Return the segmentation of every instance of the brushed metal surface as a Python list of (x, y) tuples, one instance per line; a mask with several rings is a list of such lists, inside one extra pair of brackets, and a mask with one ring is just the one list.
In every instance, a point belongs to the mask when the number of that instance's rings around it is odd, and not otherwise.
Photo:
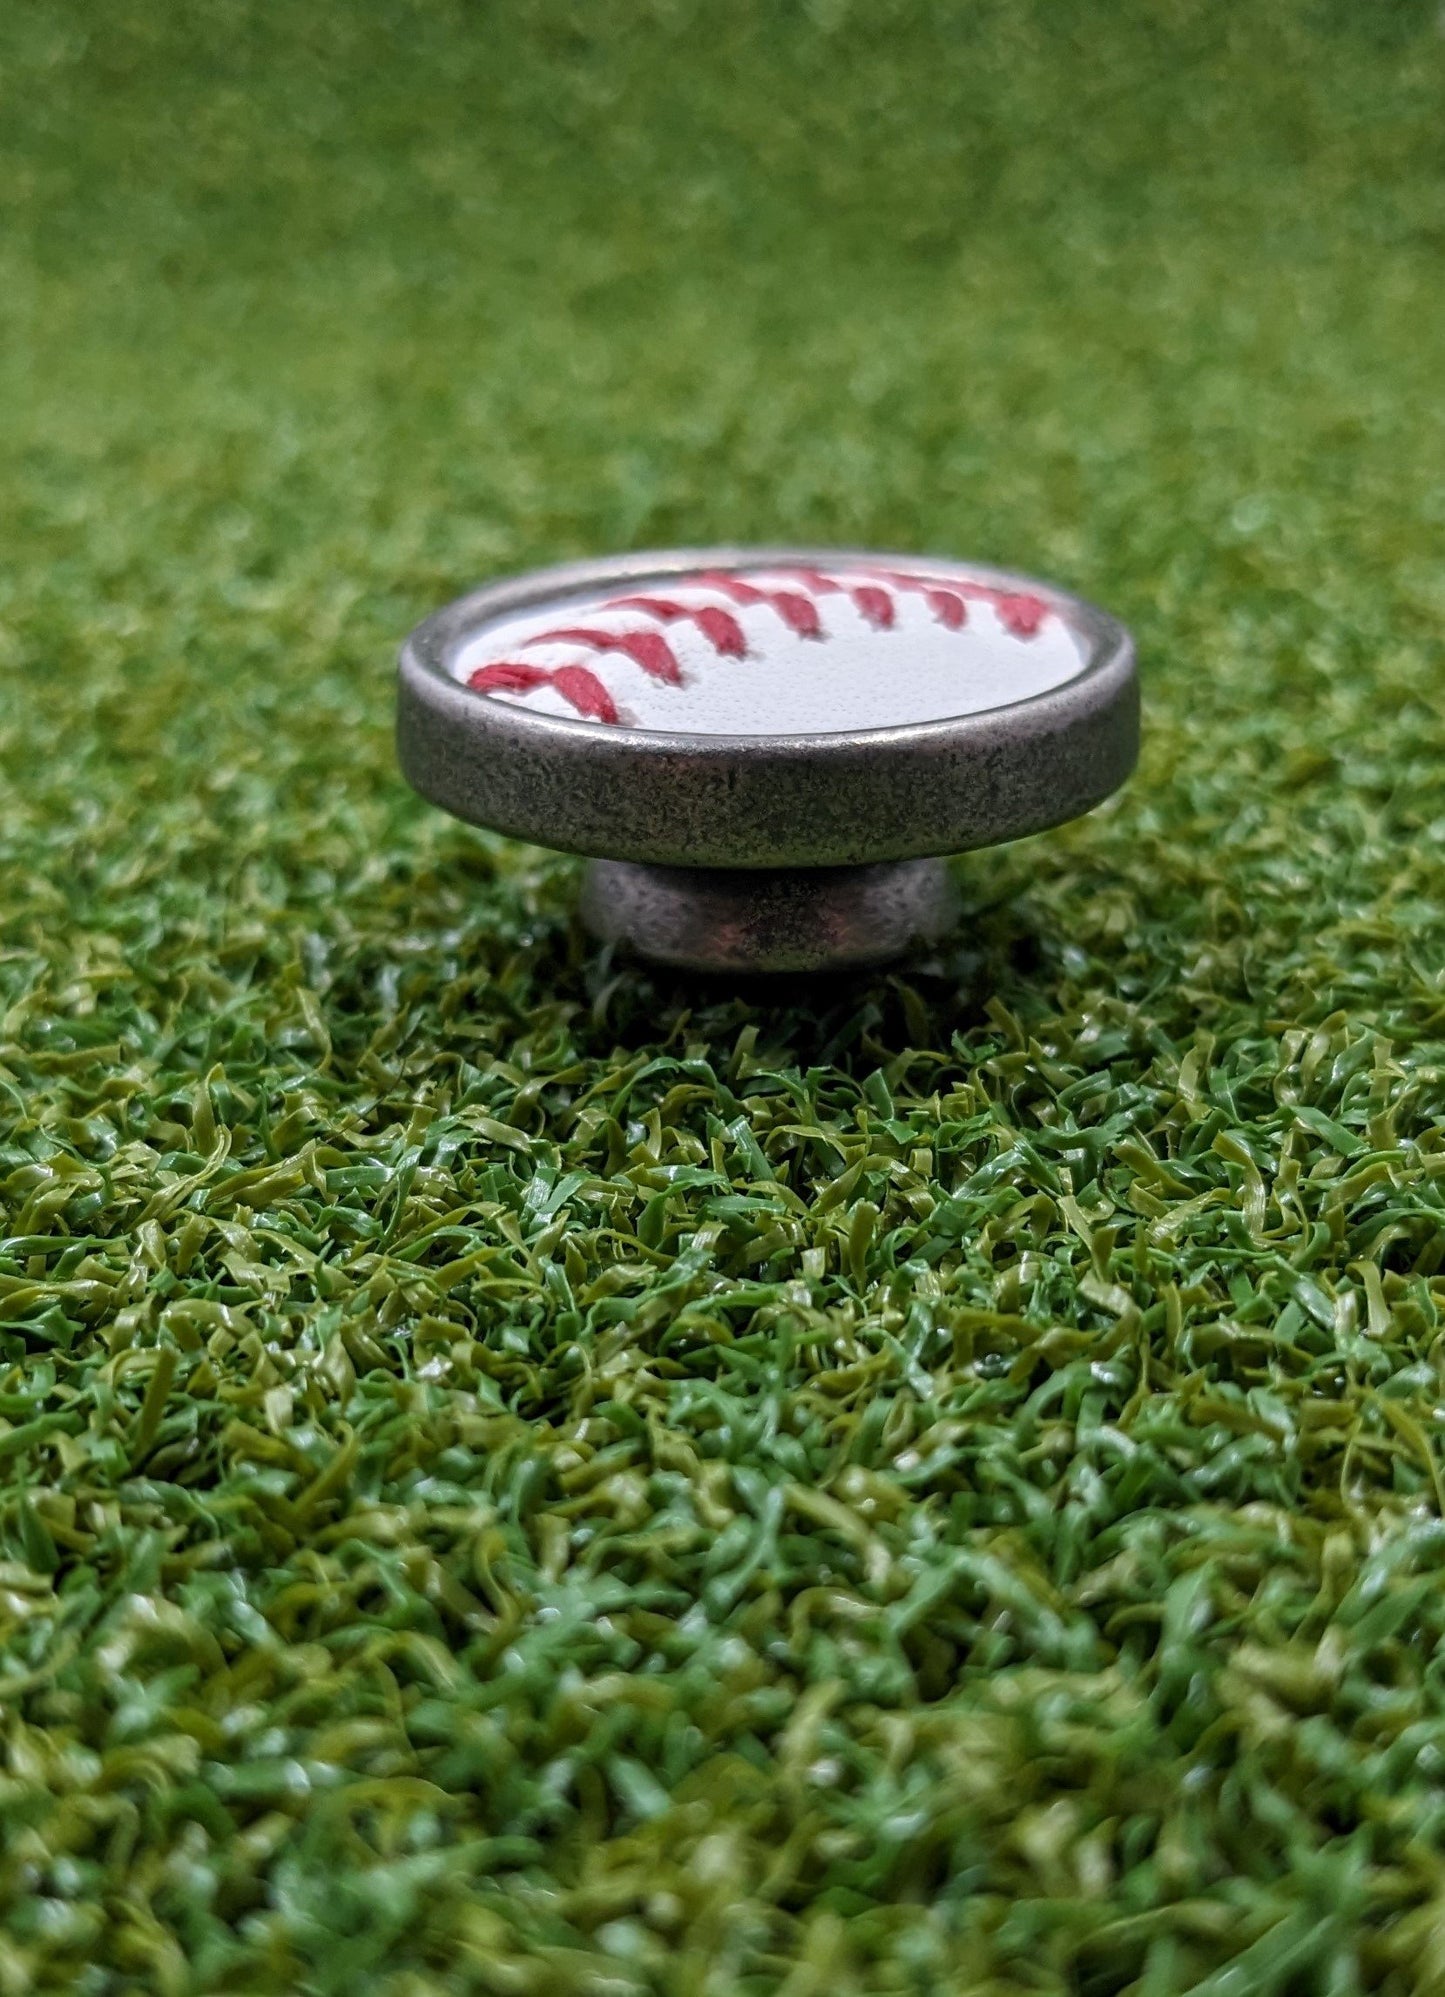
[(942, 861), (925, 859), (845, 868), (760, 870), (687, 869), (593, 860), (585, 871), (581, 900), (582, 920), (601, 939), (620, 943), (653, 960), (685, 968), (732, 972), (809, 971), (886, 961), (946, 932), (956, 915), (956, 895)]

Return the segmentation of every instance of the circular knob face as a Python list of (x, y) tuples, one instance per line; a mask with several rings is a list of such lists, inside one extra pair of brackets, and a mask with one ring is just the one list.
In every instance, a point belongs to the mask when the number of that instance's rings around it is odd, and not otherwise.
[(606, 726), (713, 736), (817, 735), (920, 724), (996, 709), (1042, 694), (1076, 677), (1088, 663), (1089, 639), (1035, 591), (994, 584), (954, 570), (842, 556), (823, 564), (757, 563), (684, 572), (653, 588), (601, 584), (556, 604), (500, 616), (462, 644), (450, 665), (455, 677), (473, 690), (562, 718), (582, 718)]
[(625, 557), (543, 570), (482, 589), (437, 613), (413, 633), (402, 653), (398, 731), (402, 768), (421, 793), (462, 817), (542, 844), (623, 861), (701, 868), (843, 867), (957, 851), (1056, 825), (1094, 806), (1127, 776), (1137, 756), (1138, 697), (1132, 644), (1120, 624), (1087, 603), (1046, 584), (956, 560), (833, 550), (711, 549)]

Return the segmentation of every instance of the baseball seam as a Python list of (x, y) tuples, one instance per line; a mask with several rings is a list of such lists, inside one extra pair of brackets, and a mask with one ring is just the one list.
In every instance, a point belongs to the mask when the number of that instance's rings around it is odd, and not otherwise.
[[(1036, 636), (1050, 612), (1045, 600), (1033, 593), (964, 580), (873, 568), (843, 580), (816, 568), (788, 566), (766, 572), (782, 578), (782, 584), (758, 585), (731, 571), (711, 570), (678, 579), (675, 588), (720, 594), (739, 608), (763, 607), (773, 612), (798, 639), (822, 641), (827, 635), (817, 599), (843, 593), (868, 625), (882, 632), (896, 627), (896, 592), (920, 591), (935, 619), (953, 632), (966, 626), (969, 601), (988, 603), (1010, 634), (1024, 642)], [(617, 726), (622, 716), (601, 677), (581, 662), (548, 668), (517, 659), (486, 663), (469, 674), (466, 682), (474, 691), (524, 694), (548, 685), (582, 717)], [(665, 634), (652, 628), (610, 630), (598, 625), (582, 624), (552, 628), (521, 640), (522, 646), (569, 644), (580, 651), (624, 655), (652, 679), (672, 687), (684, 684), (680, 660)], [(663, 624), (691, 622), (719, 657), (748, 657), (745, 629), (731, 611), (716, 605), (691, 605), (669, 595), (631, 594), (610, 598), (597, 606), (599, 612), (630, 611)]]

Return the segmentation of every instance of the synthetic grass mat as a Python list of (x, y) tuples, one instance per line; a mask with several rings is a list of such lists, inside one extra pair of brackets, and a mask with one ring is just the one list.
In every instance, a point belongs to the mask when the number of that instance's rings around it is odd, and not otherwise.
[[(1432, 6), (1048, 4), (370, 5), (36, 4), (5, 12), (0, 251), (4, 722), (0, 1132), (0, 1993), (925, 1997), (1347, 1997), (1445, 1988), (1445, 1488), (1445, 706), (1443, 698), (1445, 47)], [(570, 919), (576, 865), (464, 830), (409, 797), (389, 744), (393, 647), (418, 615), (486, 576), (583, 552), (737, 537), (971, 553), (1059, 578), (1132, 622), (1146, 666), (1146, 759), (1129, 791), (1080, 827), (960, 864), (968, 918), (948, 950), (875, 977), (743, 990), (646, 975), (588, 944)]]

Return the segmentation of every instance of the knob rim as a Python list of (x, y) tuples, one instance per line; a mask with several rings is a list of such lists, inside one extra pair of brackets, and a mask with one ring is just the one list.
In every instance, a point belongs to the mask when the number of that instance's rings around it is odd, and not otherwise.
[[(552, 566), (486, 585), (445, 606), (415, 628), (399, 661), (398, 748), (403, 773), (425, 798), (463, 819), (551, 848), (643, 864), (732, 868), (827, 867), (926, 857), (999, 843), (1063, 823), (1096, 806), (1126, 779), (1137, 761), (1139, 730), (1137, 667), (1130, 633), (1100, 608), (1048, 582), (980, 563), (869, 550), (732, 546), (642, 553)], [(551, 715), (475, 691), (454, 675), (452, 661), (469, 636), (494, 619), (610, 585), (660, 583), (695, 570), (826, 564), (860, 559), (950, 571), (993, 587), (1037, 594), (1087, 642), (1088, 660), (1071, 680), (1020, 701), (951, 718), (862, 730), (738, 736), (637, 729)]]

